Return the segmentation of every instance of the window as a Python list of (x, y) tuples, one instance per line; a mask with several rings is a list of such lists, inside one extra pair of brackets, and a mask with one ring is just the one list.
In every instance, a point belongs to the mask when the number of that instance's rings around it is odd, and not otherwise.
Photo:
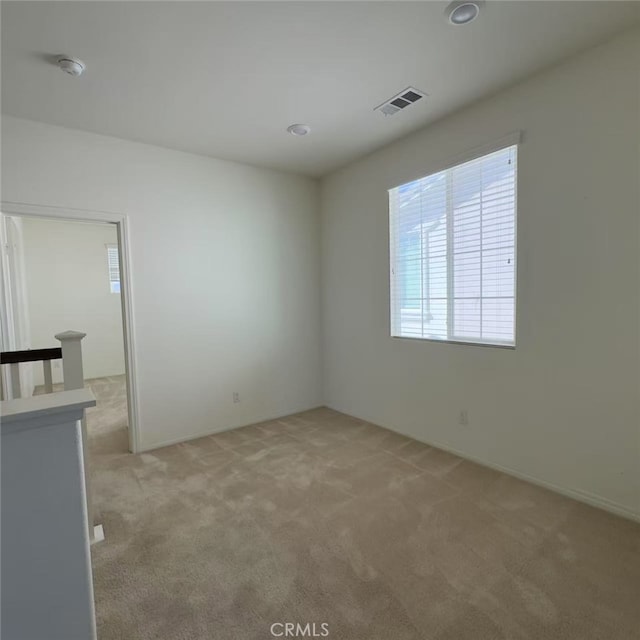
[(389, 191), (390, 223), (391, 336), (507, 346), (515, 346), (516, 195), (517, 145), (512, 145), (395, 188)]
[(120, 285), (120, 274), (119, 261), (118, 248), (116, 244), (107, 245), (108, 269), (109, 275), (110, 289), (111, 293), (120, 293), (121, 290)]

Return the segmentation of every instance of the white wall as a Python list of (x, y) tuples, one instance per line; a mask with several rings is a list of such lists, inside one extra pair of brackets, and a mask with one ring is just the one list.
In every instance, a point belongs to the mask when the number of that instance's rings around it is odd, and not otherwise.
[[(639, 258), (640, 33), (636, 30), (481, 102), (344, 168), (322, 181), (322, 262), (325, 401), (329, 406), (527, 476), (626, 513), (640, 515), (639, 309), (640, 303)], [(437, 170), (451, 158), (515, 130), (522, 130), (525, 137), (519, 153), (519, 242), (517, 350), (391, 339), (389, 335), (388, 211), (386, 189)], [(461, 408), (469, 410), (469, 427), (457, 425)]]
[[(129, 215), (141, 439), (143, 449), (320, 405), (318, 183), (309, 179), (4, 116), (2, 120), (2, 200), (123, 213)], [(232, 403), (232, 392), (240, 392), (241, 403)]]
[[(55, 334), (68, 330), (77, 330), (88, 334), (82, 341), (84, 379), (124, 374), (125, 370), (121, 304), (120, 294), (110, 292), (106, 245), (117, 244), (117, 230), (114, 224), (89, 224), (34, 218), (23, 218), (24, 253), (26, 270), (26, 283), (30, 324), (30, 349), (57, 347), (61, 344), (54, 338)], [(42, 367), (38, 363), (33, 367), (35, 385), (43, 384)], [(58, 366), (53, 369), (54, 382), (62, 382), (62, 367)]]

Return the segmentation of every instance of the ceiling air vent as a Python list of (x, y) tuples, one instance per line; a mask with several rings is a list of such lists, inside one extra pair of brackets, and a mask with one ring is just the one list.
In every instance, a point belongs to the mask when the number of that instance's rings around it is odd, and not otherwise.
[(380, 111), (386, 116), (392, 115), (402, 110), (425, 97), (425, 93), (412, 87), (409, 87), (404, 90), (395, 96), (376, 107), (373, 111)]

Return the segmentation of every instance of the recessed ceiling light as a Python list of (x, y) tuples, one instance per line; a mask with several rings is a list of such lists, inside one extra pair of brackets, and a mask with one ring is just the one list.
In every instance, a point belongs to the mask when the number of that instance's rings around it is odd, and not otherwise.
[(81, 75), (85, 70), (86, 66), (80, 59), (74, 58), (64, 56), (57, 59), (57, 63), (60, 69), (61, 69), (66, 73), (73, 76), (77, 77)]
[(304, 136), (308, 134), (311, 130), (309, 126), (304, 124), (292, 124), (286, 129), (289, 133), (295, 136)]
[(447, 6), (446, 13), (449, 23), (456, 26), (468, 24), (478, 17), (480, 10), (480, 2), (471, 2), (463, 0), (458, 0)]

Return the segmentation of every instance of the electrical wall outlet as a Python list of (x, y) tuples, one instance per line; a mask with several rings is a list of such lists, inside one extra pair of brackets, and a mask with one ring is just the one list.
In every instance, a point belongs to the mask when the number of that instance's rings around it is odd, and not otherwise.
[(239, 403), (240, 401), (240, 396), (239, 392), (233, 392), (233, 402), (235, 403)]
[(467, 426), (469, 423), (468, 411), (465, 409), (460, 411), (459, 418), (459, 424), (465, 426)]

